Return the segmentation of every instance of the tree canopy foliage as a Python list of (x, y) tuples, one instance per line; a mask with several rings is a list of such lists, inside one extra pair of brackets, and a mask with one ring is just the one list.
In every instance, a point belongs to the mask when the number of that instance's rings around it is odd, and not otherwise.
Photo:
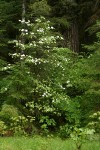
[[(99, 16), (100, 12), (99, 8), (100, 4), (98, 0), (94, 1), (62, 0), (53, 1), (49, 0), (38, 0), (34, 1), (22, 0), (1, 0), (0, 5), (0, 71), (0, 122), (5, 125), (14, 132), (21, 130), (29, 133), (37, 127), (39, 131), (41, 130), (47, 133), (50, 131), (58, 131), (61, 136), (68, 137), (75, 127), (84, 127), (90, 122), (89, 116), (100, 111), (100, 66), (99, 68), (100, 60), (100, 20)], [(96, 129), (97, 132), (100, 129)]]

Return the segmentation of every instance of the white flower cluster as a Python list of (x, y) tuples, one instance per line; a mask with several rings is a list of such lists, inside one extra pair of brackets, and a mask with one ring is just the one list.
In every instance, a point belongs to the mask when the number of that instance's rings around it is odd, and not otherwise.
[(64, 61), (67, 62), (69, 61), (69, 59), (64, 57)]
[(25, 61), (29, 63), (32, 62), (33, 63), (34, 62), (34, 58), (30, 55), (26, 55), (26, 57)]
[(25, 50), (25, 44), (19, 43), (19, 47), (21, 50)]
[(67, 83), (67, 87), (72, 87), (71, 81), (70, 80), (66, 80), (68, 81), (65, 83)]
[(67, 104), (69, 104), (69, 97), (68, 96), (58, 95), (56, 96), (58, 97), (53, 98), (53, 101), (52, 102), (56, 104), (62, 103), (62, 101), (66, 101)]
[(32, 24), (31, 25), (30, 20), (26, 21), (23, 19), (24, 20), (19, 20), (19, 22), (21, 22), (23, 24), (27, 24), (27, 26), (31, 26)]
[(41, 28), (37, 29), (37, 32), (41, 34), (46, 34), (46, 31), (49, 31), (50, 29), (54, 29), (54, 27), (48, 25), (44, 28)]
[(30, 43), (29, 44), (30, 47), (34, 47), (39, 46), (36, 44), (38, 43), (34, 41)]
[(43, 63), (48, 63), (48, 60), (44, 60), (39, 58), (34, 58), (31, 56), (26, 55), (26, 57), (25, 61), (29, 63), (32, 63), (36, 65)]
[(34, 35), (34, 32), (30, 32), (31, 35)]
[(19, 20), (19, 22), (24, 23), (25, 23), (25, 22), (24, 18), (23, 20)]
[(24, 54), (19, 53), (16, 53), (12, 54), (8, 54), (12, 56), (12, 58), (20, 58), (22, 60), (26, 58), (26, 55)]
[(42, 44), (43, 44), (45, 43), (41, 40), (37, 43)]
[(52, 94), (47, 91), (45, 91), (42, 95), (42, 97), (50, 97), (51, 95)]
[(55, 36), (49, 36), (51, 37), (48, 36), (46, 37), (44, 37), (40, 38), (39, 42), (37, 43), (42, 44), (49, 44), (56, 43), (56, 39)]
[(26, 29), (20, 29), (21, 32), (28, 32), (28, 30)]
[(46, 29), (47, 31), (50, 30), (56, 29), (54, 27), (49, 25), (48, 23)]
[(19, 53), (15, 53), (11, 54), (8, 54), (12, 56), (12, 58), (20, 57), (21, 54)]
[(8, 66), (2, 68), (2, 69), (0, 70), (5, 71), (11, 68), (11, 64), (8, 64)]
[(57, 66), (58, 68), (61, 64), (59, 61), (57, 64)]
[(65, 89), (62, 85), (59, 85), (60, 89), (66, 90)]
[(20, 56), (20, 60), (26, 59), (24, 58), (26, 57), (25, 54), (21, 54)]
[(45, 17), (41, 16), (41, 17), (36, 19), (35, 21), (39, 23), (43, 21), (41, 20), (45, 20)]
[(20, 29), (21, 33), (21, 35), (24, 35), (22, 36), (27, 35), (28, 35), (28, 30), (26, 29)]
[(65, 67), (63, 67), (63, 63), (59, 62), (56, 62), (55, 65), (55, 67), (58, 67), (64, 71), (65, 69)]
[(9, 89), (7, 87), (3, 87), (2, 89), (1, 87), (1, 92), (5, 92)]
[(56, 39), (58, 39), (63, 40), (64, 38), (63, 37), (58, 35), (57, 37), (56, 35)]
[(53, 25), (52, 27), (51, 25), (50, 29), (54, 29)]
[(37, 29), (37, 32), (42, 33), (44, 33), (44, 28), (41, 28)]
[[(35, 21), (39, 23), (41, 22), (41, 19), (37, 18)], [(44, 19), (45, 19), (45, 18), (44, 17)]]
[(9, 89), (6, 88), (3, 90), (7, 91)]
[(13, 40), (13, 43), (17, 44), (16, 45), (16, 47), (18, 47), (23, 50), (25, 50), (25, 44), (23, 44), (21, 40)]

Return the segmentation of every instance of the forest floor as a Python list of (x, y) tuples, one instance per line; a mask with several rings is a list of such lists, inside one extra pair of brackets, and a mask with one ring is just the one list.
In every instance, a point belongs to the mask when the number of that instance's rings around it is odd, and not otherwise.
[[(56, 137), (47, 137), (49, 138), (39, 136), (35, 136), (33, 137), (0, 137), (0, 150), (76, 150), (75, 144), (74, 141), (70, 140), (61, 140), (60, 138)], [(82, 146), (82, 150), (100, 150), (100, 142), (98, 141), (89, 141), (85, 143)]]

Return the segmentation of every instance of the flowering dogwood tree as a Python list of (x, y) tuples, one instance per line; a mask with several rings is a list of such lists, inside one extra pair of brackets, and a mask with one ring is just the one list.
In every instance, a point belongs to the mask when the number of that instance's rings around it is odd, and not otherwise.
[[(50, 21), (46, 21), (45, 17), (41, 17), (37, 19), (36, 18), (35, 23), (31, 23), (30, 21), (24, 22), (20, 20), (21, 23), (24, 24), (24, 28), (20, 29), (20, 36), (18, 40), (14, 40), (13, 43), (15, 43), (16, 52), (11, 54), (10, 52), (10, 54), (13, 60), (14, 60), (14, 64), (9, 64), (1, 69), (8, 71), (8, 75), (6, 79), (8, 82), (4, 90), (5, 93), (5, 90), (8, 96), (7, 99), (12, 103), (18, 107), (21, 112), (25, 115), (30, 115), (30, 114), (35, 117), (35, 121), (39, 121), (42, 126), (40, 126), (44, 129), (49, 127), (47, 126), (56, 125), (56, 121), (52, 117), (56, 115), (56, 119), (60, 117), (62, 115), (61, 111), (70, 111), (70, 107), (71, 109), (71, 113), (73, 109), (76, 109), (76, 115), (77, 113), (77, 107), (74, 105), (72, 103), (69, 96), (66, 93), (65, 88), (62, 84), (66, 83), (66, 86), (70, 87), (73, 85), (72, 84), (69, 77), (69, 69), (72, 62), (70, 59), (69, 55), (71, 55), (69, 50), (70, 49), (57, 47), (57, 41), (62, 40), (64, 39), (59, 35), (54, 34), (52, 31), (55, 28), (50, 25)], [(20, 39), (24, 38), (24, 44), (22, 40)]]

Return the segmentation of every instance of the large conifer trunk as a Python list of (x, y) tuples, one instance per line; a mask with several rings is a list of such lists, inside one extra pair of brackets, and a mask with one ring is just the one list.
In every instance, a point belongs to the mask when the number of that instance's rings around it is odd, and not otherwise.
[(64, 46), (70, 48), (73, 52), (77, 52), (78, 54), (79, 50), (79, 38), (78, 25), (76, 20), (74, 20), (71, 24), (70, 26), (63, 35), (64, 35), (64, 40), (65, 38), (64, 42)]

